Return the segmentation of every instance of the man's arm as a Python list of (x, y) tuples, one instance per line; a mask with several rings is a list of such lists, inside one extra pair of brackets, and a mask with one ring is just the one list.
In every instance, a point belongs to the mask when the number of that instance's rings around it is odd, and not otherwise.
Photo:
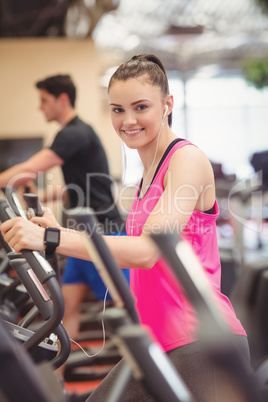
[(45, 172), (51, 168), (57, 166), (62, 166), (64, 162), (55, 152), (49, 149), (43, 149), (24, 162), (13, 166), (0, 174), (0, 188), (8, 186), (12, 186), (13, 188), (17, 188), (27, 183), (29, 180), (34, 179), (41, 173)]

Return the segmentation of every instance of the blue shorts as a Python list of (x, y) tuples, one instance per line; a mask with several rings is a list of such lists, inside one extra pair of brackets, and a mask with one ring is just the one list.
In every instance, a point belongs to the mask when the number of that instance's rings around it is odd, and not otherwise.
[[(89, 286), (95, 295), (99, 300), (103, 300), (106, 292), (107, 288), (103, 282), (94, 264), (90, 261), (83, 260), (78, 258), (68, 257), (65, 268), (63, 273), (62, 284), (74, 284), (83, 283)], [(122, 269), (123, 272), (129, 284), (129, 269)], [(107, 295), (107, 301), (112, 299), (109, 293)], [(124, 233), (119, 235), (125, 235)]]

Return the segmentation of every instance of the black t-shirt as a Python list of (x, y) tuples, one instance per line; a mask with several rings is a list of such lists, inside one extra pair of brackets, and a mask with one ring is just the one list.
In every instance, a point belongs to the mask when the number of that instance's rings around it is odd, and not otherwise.
[(50, 148), (53, 151), (64, 160), (62, 169), (69, 196), (69, 207), (71, 208), (87, 206), (93, 209), (99, 222), (103, 224), (105, 233), (109, 233), (118, 232), (122, 227), (122, 220), (113, 199), (111, 191), (112, 178), (110, 177), (108, 163), (104, 148), (98, 136), (90, 125), (85, 123), (76, 116), (57, 134)]

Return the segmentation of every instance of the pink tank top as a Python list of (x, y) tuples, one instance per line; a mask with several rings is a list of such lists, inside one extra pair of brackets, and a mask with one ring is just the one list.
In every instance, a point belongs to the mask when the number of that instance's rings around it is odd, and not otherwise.
[[(142, 324), (150, 328), (151, 332), (161, 345), (165, 351), (196, 341), (196, 332), (198, 328), (198, 323), (195, 312), (176, 280), (174, 280), (174, 275), (164, 260), (160, 259), (151, 269), (130, 269), (130, 284), (131, 290), (136, 300), (136, 305), (139, 315)], [(203, 212), (194, 211), (187, 225), (181, 234), (182, 238), (190, 243), (207, 273), (210, 281), (214, 288), (219, 307), (223, 313), (233, 333), (241, 335), (246, 335), (245, 331), (237, 318), (228, 298), (220, 292), (221, 269), (216, 230), (216, 219), (220, 211), (216, 201), (214, 207), (214, 214), (207, 214)], [(128, 236), (140, 236), (147, 219), (164, 191), (163, 182), (171, 158), (175, 151), (188, 144), (193, 145), (189, 141), (183, 140), (175, 144), (169, 151), (156, 174), (150, 187), (144, 196), (139, 201), (137, 193), (126, 223), (126, 231)]]

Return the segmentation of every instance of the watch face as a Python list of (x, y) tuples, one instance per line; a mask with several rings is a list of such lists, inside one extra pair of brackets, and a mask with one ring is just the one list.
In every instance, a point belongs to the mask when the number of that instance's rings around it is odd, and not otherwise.
[(59, 239), (59, 232), (57, 231), (52, 231), (50, 230), (46, 232), (46, 242), (51, 243), (58, 243)]

